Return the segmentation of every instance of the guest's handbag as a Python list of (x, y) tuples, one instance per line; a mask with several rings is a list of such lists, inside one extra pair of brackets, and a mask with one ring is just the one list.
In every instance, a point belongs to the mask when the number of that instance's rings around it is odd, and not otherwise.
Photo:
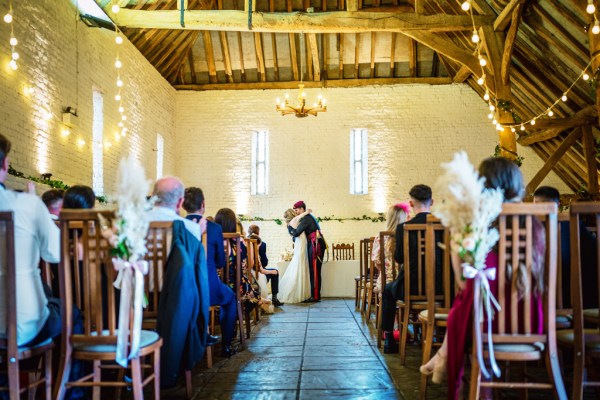
[[(329, 248), (327, 243), (319, 228), (316, 232), (316, 237), (319, 247), (320, 253), (319, 251), (318, 258), (322, 261), (320, 262), (327, 262), (329, 259)], [(324, 255), (327, 254), (327, 260), (323, 261)]]

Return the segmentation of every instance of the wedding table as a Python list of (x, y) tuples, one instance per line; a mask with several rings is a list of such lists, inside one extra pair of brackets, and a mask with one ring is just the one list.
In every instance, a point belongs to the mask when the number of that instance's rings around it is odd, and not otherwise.
[[(322, 277), (323, 285), (321, 291), (321, 297), (344, 297), (353, 298), (355, 294), (355, 283), (354, 279), (359, 273), (359, 260), (343, 260), (345, 261), (330, 260), (322, 265)], [(290, 262), (277, 262), (277, 268), (283, 277)]]

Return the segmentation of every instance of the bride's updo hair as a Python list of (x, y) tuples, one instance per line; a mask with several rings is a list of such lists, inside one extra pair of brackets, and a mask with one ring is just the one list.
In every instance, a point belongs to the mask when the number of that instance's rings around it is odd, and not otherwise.
[(284, 218), (286, 222), (286, 224), (289, 224), (290, 222), (296, 215), (293, 209), (287, 209), (284, 213)]

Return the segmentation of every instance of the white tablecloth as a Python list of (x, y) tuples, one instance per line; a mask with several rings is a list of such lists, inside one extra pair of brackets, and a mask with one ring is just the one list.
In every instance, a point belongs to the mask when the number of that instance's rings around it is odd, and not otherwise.
[[(348, 261), (329, 261), (323, 264), (322, 269), (322, 286), (321, 293), (322, 297), (344, 297), (353, 298), (355, 294), (355, 282), (354, 278), (359, 274), (359, 260), (350, 260)], [(277, 262), (277, 268), (280, 272), (280, 276), (284, 275), (289, 262)]]

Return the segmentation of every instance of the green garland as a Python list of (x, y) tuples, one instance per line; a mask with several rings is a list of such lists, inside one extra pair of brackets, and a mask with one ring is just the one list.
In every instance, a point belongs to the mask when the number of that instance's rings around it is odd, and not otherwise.
[(516, 158), (511, 161), (513, 161), (520, 167), (522, 166), (524, 159), (524, 157), (519, 155), (519, 154), (510, 150), (505, 148), (498, 144), (499, 145), (496, 145), (493, 157), (502, 157), (501, 152), (503, 150), (508, 152), (514, 155), (515, 157)]
[[(67, 185), (63, 182), (59, 180), (43, 179), (37, 177), (25, 175), (23, 172), (18, 171), (11, 166), (13, 165), (9, 165), (8, 173), (13, 176), (50, 186), (51, 188), (65, 190), (69, 189), (70, 186)], [(96, 196), (96, 198), (100, 203), (107, 204), (106, 196)]]
[[(378, 213), (377, 216), (370, 216), (364, 215), (356, 217), (335, 217), (334, 215), (321, 217), (316, 217), (318, 222), (327, 221), (337, 221), (341, 223), (345, 221), (370, 221), (374, 223), (380, 222), (384, 222), (386, 220), (384, 214), (385, 213)], [(240, 214), (238, 216), (241, 221), (272, 221), (279, 225), (283, 225), (283, 220), (276, 218), (265, 218), (254, 216), (255, 217), (250, 217)]]

